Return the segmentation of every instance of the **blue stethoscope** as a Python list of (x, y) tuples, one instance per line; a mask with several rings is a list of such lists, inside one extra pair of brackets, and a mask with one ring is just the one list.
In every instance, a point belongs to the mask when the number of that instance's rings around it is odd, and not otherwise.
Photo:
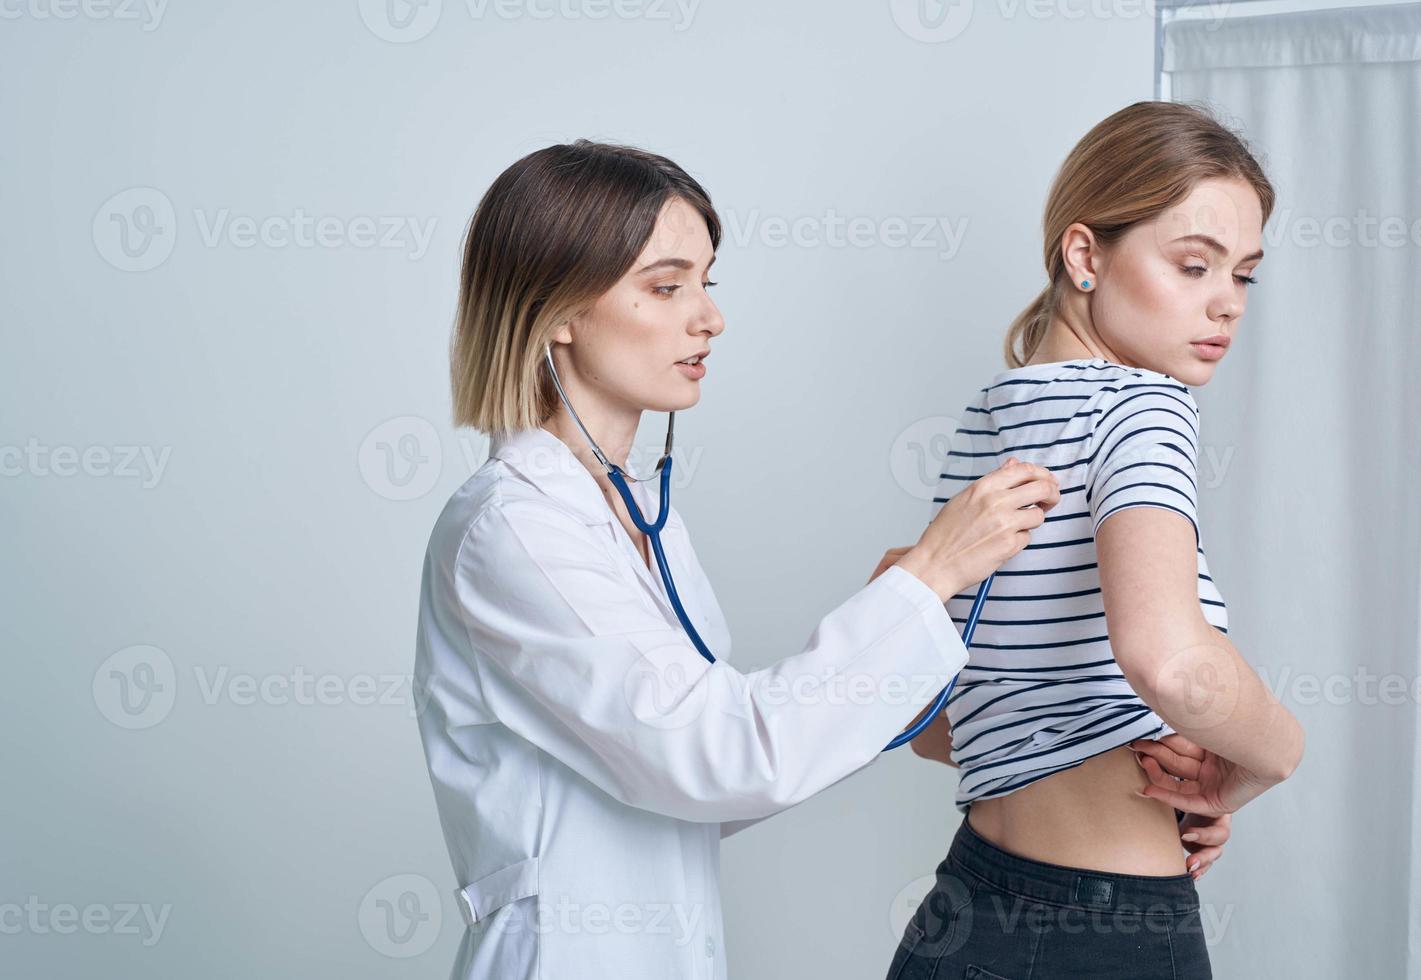
[[(669, 514), (669, 499), (675, 412), (670, 412), (665, 447), (655, 471), (660, 473), (659, 512), (655, 522), (648, 522), (632, 495), (626, 480), (643, 483), (653, 477), (631, 478), (606, 457), (573, 408), (560, 381), (548, 345), (545, 349), (545, 359), (558, 394), (622, 499), (636, 527), (648, 537), (669, 600), (685, 632), (703, 658), (713, 664), (716, 660), (691, 622), (680, 600), (663, 548), (660, 535)], [(889, 742), (884, 751), (906, 744), (922, 732), (943, 709), (955, 685), (955, 676), (938, 695), (928, 711), (916, 723)], [(994, 573), (980, 585), (962, 635), (964, 647), (969, 649), (979, 615), (994, 578)]]

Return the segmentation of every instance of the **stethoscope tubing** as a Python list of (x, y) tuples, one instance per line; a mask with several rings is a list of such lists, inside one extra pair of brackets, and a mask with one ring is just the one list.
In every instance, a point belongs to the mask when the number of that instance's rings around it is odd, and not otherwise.
[(614, 463), (609, 467), (608, 476), (621, 497), (634, 523), (648, 537), (670, 603), (683, 628), (702, 657), (714, 665), (716, 659), (698, 633), (685, 610), (675, 586), (660, 537), (669, 513), (669, 484), (673, 458), (667, 454), (660, 463), (660, 511), (654, 524), (647, 522), (643, 513), (634, 500), (621, 470)]
[[(545, 356), (556, 390), (622, 499), (635, 526), (648, 537), (670, 603), (684, 631), (702, 657), (711, 665), (717, 662), (691, 621), (679, 597), (661, 540), (661, 533), (668, 518), (674, 432), (674, 411), (670, 413), (665, 450), (657, 468), (659, 472), (659, 512), (655, 522), (649, 522), (631, 494), (626, 474), (606, 457), (573, 408), (561, 384), (548, 346)], [(917, 722), (890, 741), (883, 751), (899, 747), (916, 737), (936, 718), (946, 705), (957, 680), (955, 675)], [(979, 616), (995, 575), (993, 574), (980, 584), (962, 635), (963, 646), (969, 649)]]
[[(667, 454), (660, 463), (660, 490), (659, 513), (655, 522), (649, 522), (633, 498), (622, 471), (614, 463), (609, 467), (608, 476), (621, 497), (635, 526), (648, 537), (672, 608), (691, 642), (706, 661), (713, 664), (717, 661), (688, 617), (677, 591), (661, 542), (661, 533), (669, 513), (669, 484), (673, 458)], [(928, 711), (912, 726), (898, 735), (885, 746), (884, 751), (899, 747), (919, 735), (943, 710), (955, 686), (955, 675), (936, 697)], [(964, 647), (968, 648), (984, 603), (995, 574), (980, 584), (962, 636)]]

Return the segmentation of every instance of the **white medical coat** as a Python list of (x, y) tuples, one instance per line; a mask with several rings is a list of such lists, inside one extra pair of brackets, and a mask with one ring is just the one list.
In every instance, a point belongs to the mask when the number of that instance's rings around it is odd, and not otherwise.
[[(719, 839), (805, 799), (870, 763), (967, 661), (965, 648), (939, 596), (909, 572), (893, 566), (820, 620), (802, 652), (745, 675), (726, 663), (731, 641), (723, 615), (674, 506), (663, 531), (664, 549), (685, 608), (718, 662), (708, 665), (682, 631), (660, 583), (604, 500), (595, 480), (561, 440), (543, 428), (494, 439), (490, 458), (451, 498), (434, 526), (423, 569), (415, 674), (419, 726), (466, 927), (453, 970), (454, 980), (659, 980), (726, 977), (719, 889)], [(646, 515), (657, 514), (656, 481), (631, 486)]]

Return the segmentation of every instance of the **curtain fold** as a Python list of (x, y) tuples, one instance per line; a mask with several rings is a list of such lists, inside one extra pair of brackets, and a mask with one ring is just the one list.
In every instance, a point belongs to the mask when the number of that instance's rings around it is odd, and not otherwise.
[(1307, 754), (1294, 778), (1238, 814), (1226, 856), (1200, 885), (1217, 977), (1421, 977), (1421, 804), (1417, 786), (1421, 771), (1421, 435), (1421, 155), (1421, 3), (1167, 24), (1163, 60), (1172, 100), (1207, 104), (1248, 139), (1276, 187), (1279, 201), (1262, 235), (1265, 253), (1235, 345), (1210, 385), (1196, 392), (1201, 411), (1201, 514), (1215, 578), (1229, 606), (1231, 640), (1307, 729)]

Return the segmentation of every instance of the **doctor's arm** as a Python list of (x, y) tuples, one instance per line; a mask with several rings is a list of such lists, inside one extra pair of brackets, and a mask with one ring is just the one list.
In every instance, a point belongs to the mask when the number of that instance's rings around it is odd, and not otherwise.
[[(870, 763), (966, 662), (966, 653), (943, 599), (989, 574), (1022, 548), (1060, 497), (1054, 477), (1041, 467), (1017, 463), (987, 475), (940, 513), (901, 560), (819, 620), (802, 651), (759, 671), (743, 675), (724, 662), (706, 663), (680, 630), (644, 601), (631, 571), (612, 555), (597, 531), (558, 507), (525, 499), (487, 508), (465, 535), (447, 587), (452, 588), (482, 698), (502, 723), (628, 805), (692, 821), (723, 823), (757, 819), (795, 805)], [(434, 697), (458, 698), (459, 692), (436, 685)]]
[(937, 592), (903, 568), (890, 569), (821, 619), (801, 652), (762, 670), (742, 675), (725, 662), (710, 664), (638, 594), (638, 587), (588, 526), (557, 508), (519, 500), (488, 509), (470, 530), (460, 550), (453, 583), (482, 694), (502, 723), (626, 804), (694, 822), (752, 821), (794, 805), (874, 760), (881, 750), (964, 664), (967, 654)]
[[(920, 757), (942, 762), (950, 767), (959, 768), (950, 755), (952, 747), (950, 721), (945, 712), (940, 712), (938, 716), (917, 735), (909, 744), (913, 752)], [(869, 579), (870, 583), (904, 557), (912, 549), (907, 547), (888, 549)], [(925, 707), (906, 728), (910, 728), (917, 724), (930, 708)]]

